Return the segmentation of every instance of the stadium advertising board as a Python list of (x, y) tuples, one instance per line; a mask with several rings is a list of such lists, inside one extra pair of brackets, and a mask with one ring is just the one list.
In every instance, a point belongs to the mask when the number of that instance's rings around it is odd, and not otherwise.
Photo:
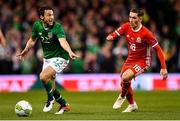
[[(117, 92), (120, 88), (120, 84), (119, 80), (120, 80), (119, 74), (88, 74), (80, 75), (82, 74), (73, 75), (69, 74), (67, 75), (61, 75), (57, 76), (57, 82), (63, 86), (66, 90), (71, 91), (98, 91), (117, 90)], [(180, 90), (180, 74), (169, 74), (167, 80), (162, 80), (159, 74), (142, 74), (137, 77), (132, 81), (132, 85), (133, 89), (138, 90)]]
[[(120, 88), (120, 84), (119, 80), (120, 80), (119, 74), (64, 74), (60, 75), (57, 75), (56, 81), (68, 91), (118, 91)], [(159, 74), (143, 74), (133, 79), (132, 84), (133, 89), (138, 90), (145, 90), (149, 91), (154, 90), (180, 90), (180, 74), (169, 74), (167, 80), (162, 80)], [(0, 78), (0, 92), (25, 92), (31, 89), (31, 87), (35, 84), (38, 79), (36, 75), (1, 75)]]
[(66, 90), (73, 91), (95, 91), (112, 90), (118, 90), (119, 88), (119, 79), (120, 79), (118, 74), (87, 74), (83, 75), (79, 74), (73, 75), (69, 74), (71, 75), (59, 75), (57, 78), (58, 83), (62, 85)]
[(37, 79), (36, 75), (1, 75), (0, 78), (0, 92), (25, 92), (29, 90), (35, 83)]

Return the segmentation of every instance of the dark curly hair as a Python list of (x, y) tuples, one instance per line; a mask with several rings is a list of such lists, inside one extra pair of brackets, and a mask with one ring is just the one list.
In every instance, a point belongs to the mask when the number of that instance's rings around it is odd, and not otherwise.
[(38, 13), (39, 17), (41, 16), (45, 16), (44, 15), (45, 10), (52, 10), (54, 9), (48, 6), (43, 6), (38, 9)]

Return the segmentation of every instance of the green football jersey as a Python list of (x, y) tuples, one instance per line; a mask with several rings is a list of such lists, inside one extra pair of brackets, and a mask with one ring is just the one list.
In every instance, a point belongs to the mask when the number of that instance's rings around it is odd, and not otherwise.
[(68, 54), (61, 46), (59, 42), (58, 38), (65, 38), (65, 35), (64, 30), (60, 23), (56, 22), (54, 22), (54, 25), (50, 27), (46, 30), (43, 25), (42, 21), (38, 20), (40, 21), (36, 21), (33, 26), (31, 36), (32, 39), (36, 39), (41, 41), (42, 49), (43, 47), (44, 58), (47, 59), (57, 57), (61, 57), (67, 60), (69, 59), (69, 55)]

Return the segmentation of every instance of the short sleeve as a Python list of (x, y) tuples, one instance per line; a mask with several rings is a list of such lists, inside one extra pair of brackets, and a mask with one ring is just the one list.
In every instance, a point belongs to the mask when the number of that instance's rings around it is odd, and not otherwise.
[(37, 33), (38, 29), (38, 23), (36, 21), (33, 25), (32, 29), (31, 36), (32, 39), (36, 39), (38, 36), (38, 31)]
[(149, 31), (147, 31), (146, 34), (146, 40), (148, 44), (152, 47), (156, 47), (154, 46), (158, 45), (158, 42), (154, 35)]
[(127, 29), (129, 24), (127, 23), (126, 23), (122, 25), (114, 32), (119, 36), (120, 36), (124, 34)]
[(63, 27), (59, 24), (58, 23), (56, 29), (57, 33), (57, 37), (60, 38), (65, 38), (65, 33)]

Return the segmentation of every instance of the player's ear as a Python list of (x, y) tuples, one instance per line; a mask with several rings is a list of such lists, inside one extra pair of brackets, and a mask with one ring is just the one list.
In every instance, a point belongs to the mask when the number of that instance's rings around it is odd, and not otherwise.
[(141, 15), (139, 18), (141, 23), (143, 18)]
[(40, 19), (43, 20), (45, 18), (41, 15), (40, 14)]

